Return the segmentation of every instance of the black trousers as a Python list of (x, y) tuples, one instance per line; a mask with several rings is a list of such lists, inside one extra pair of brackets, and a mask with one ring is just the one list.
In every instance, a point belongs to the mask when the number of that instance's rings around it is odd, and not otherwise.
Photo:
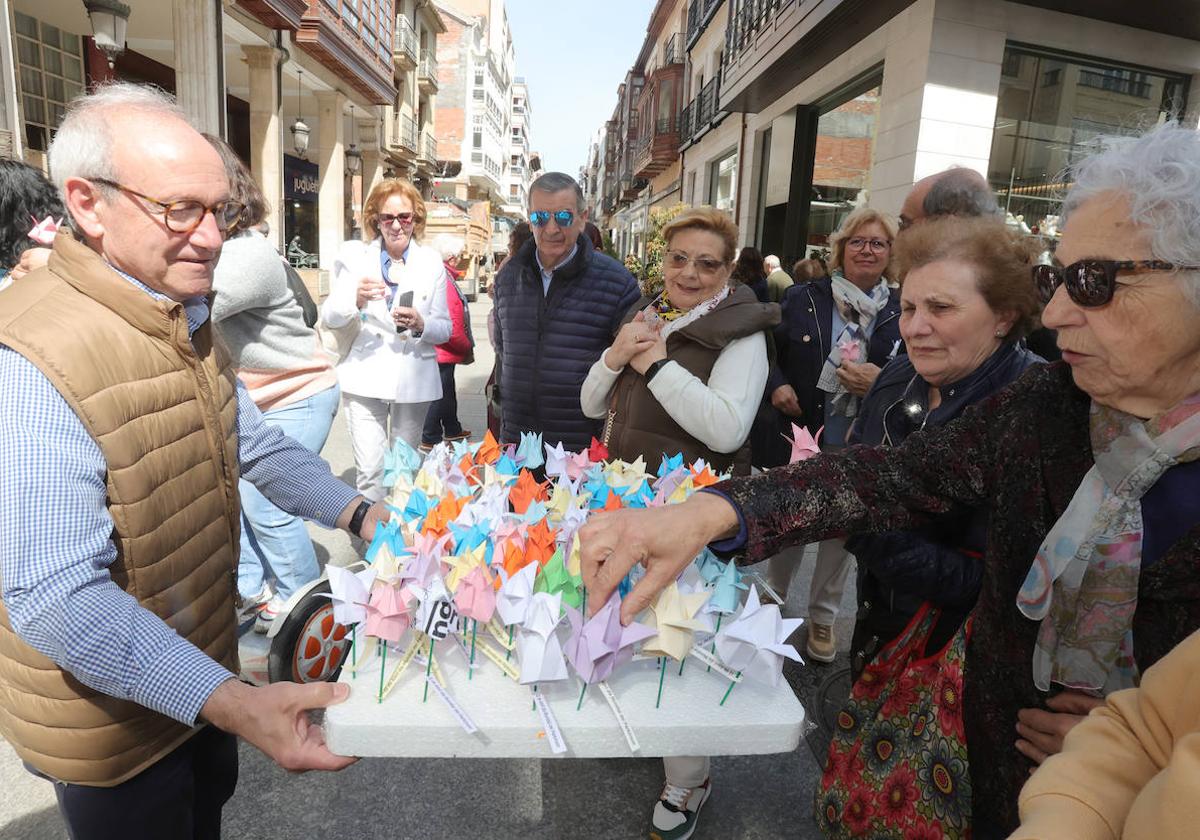
[(422, 443), (432, 445), (440, 444), (445, 437), (455, 437), (462, 434), (463, 430), (457, 415), (457, 401), (455, 381), (455, 363), (438, 363), (439, 371), (442, 387), (442, 398), (430, 404), (422, 433)]
[(238, 774), (237, 738), (209, 725), (156, 763), (133, 778), (117, 786), (105, 788), (54, 782), (57, 800), (71, 840), (218, 840), (221, 834), (221, 810), (235, 790)]

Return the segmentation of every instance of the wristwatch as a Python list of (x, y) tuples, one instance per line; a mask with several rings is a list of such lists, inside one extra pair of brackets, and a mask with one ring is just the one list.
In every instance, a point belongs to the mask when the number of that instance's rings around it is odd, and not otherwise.
[(652, 363), (646, 370), (644, 374), (645, 381), (648, 384), (654, 377), (671, 359), (663, 358)]
[(355, 510), (350, 520), (348, 528), (351, 533), (360, 538), (362, 538), (361, 530), (366, 517), (371, 507), (371, 502), (364, 499)]

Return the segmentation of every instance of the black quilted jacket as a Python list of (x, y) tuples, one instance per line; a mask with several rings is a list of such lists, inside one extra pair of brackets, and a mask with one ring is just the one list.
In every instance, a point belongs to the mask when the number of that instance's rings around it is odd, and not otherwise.
[(544, 442), (551, 445), (561, 442), (568, 451), (587, 448), (593, 436), (599, 436), (602, 424), (583, 415), (579, 392), (591, 366), (609, 345), (626, 311), (640, 296), (638, 285), (627, 269), (614, 259), (595, 251), (586, 236), (579, 236), (577, 252), (570, 262), (555, 271), (547, 295), (544, 290), (532, 239), (513, 257), (496, 278), (494, 293), (496, 348), (501, 364), (502, 443), (518, 442), (521, 431), (542, 432)]

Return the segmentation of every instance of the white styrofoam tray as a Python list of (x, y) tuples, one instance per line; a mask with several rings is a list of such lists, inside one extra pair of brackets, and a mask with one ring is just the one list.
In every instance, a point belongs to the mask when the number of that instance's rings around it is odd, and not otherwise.
[[(379, 703), (380, 662), (377, 655), (362, 663), (354, 676), (344, 670), (339, 680), (353, 686), (349, 700), (326, 710), (324, 726), (328, 746), (335, 754), (383, 757), (584, 758), (645, 756), (760, 754), (793, 751), (800, 740), (805, 711), (784, 679), (774, 688), (745, 680), (737, 684), (722, 707), (720, 701), (731, 682), (690, 656), (680, 676), (679, 663), (668, 659), (660, 708), (655, 708), (660, 672), (656, 659), (622, 664), (608, 682), (641, 748), (633, 753), (598, 685), (588, 686), (581, 709), (576, 709), (582, 684), (573, 673), (569, 680), (539, 684), (538, 691), (548, 699), (568, 750), (556, 756), (552, 751), (539, 715), (532, 707), (532, 690), (506, 677), (493, 662), (478, 654), (474, 678), (468, 681), (467, 659), (451, 638), (437, 644), (435, 657), (449, 692), (479, 729), (469, 735), (431, 687), (427, 701), (422, 702), (425, 672), (414, 660), (389, 696)], [(400, 660), (403, 650), (392, 648), (387, 657), (388, 675)]]

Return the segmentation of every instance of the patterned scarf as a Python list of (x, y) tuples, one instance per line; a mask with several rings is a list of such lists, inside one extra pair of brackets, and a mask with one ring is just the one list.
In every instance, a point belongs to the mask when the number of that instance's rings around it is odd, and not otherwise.
[(878, 312), (884, 308), (890, 296), (890, 289), (885, 279), (867, 293), (846, 279), (841, 272), (835, 270), (832, 275), (832, 295), (845, 326), (841, 332), (831, 343), (831, 351), (825, 362), (817, 383), (817, 388), (830, 394), (830, 410), (847, 417), (856, 417), (860, 399), (845, 389), (835, 374), (843, 361), (867, 362), (868, 344)]
[(716, 308), (731, 292), (731, 287), (726, 285), (712, 297), (698, 304), (689, 310), (681, 310), (672, 305), (665, 290), (644, 309), (647, 323), (655, 323), (657, 319), (664, 322), (660, 335), (664, 339), (672, 333), (686, 326)]
[(1093, 403), (1089, 423), (1095, 463), (1078, 488), (1066, 510), (1047, 535), (1017, 597), (1017, 607), (1028, 618), (1042, 621), (1032, 661), (1035, 685), (1044, 692), (1053, 684), (1104, 694), (1136, 685), (1137, 672), (1133, 657), (1132, 622), (1136, 607), (1142, 554), (1143, 524), (1140, 499), (1170, 467), (1200, 458), (1200, 397), (1198, 393), (1155, 419), (1144, 422), (1125, 413)]

